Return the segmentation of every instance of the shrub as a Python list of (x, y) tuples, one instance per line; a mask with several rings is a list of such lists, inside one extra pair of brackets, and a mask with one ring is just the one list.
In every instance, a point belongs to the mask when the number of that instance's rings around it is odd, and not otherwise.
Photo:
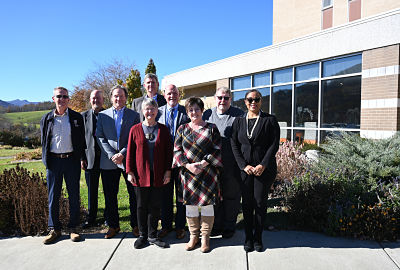
[[(29, 173), (28, 170), (17, 165), (17, 167), (9, 170), (4, 170), (0, 175), (0, 213), (2, 214), (0, 218), (0, 230), (4, 233), (11, 233), (17, 231), (27, 235), (37, 234), (47, 230), (48, 208), (48, 200), (46, 183), (43, 175), (36, 173)], [(60, 219), (64, 224), (68, 218), (68, 200), (61, 195), (60, 202)]]
[[(314, 163), (302, 176), (295, 177), (292, 184), (287, 184), (284, 189), (285, 195), (284, 203), (294, 223), (300, 228), (319, 231), (334, 235), (350, 236), (365, 239), (373, 239), (378, 241), (387, 240), (395, 240), (400, 238), (400, 222), (400, 192), (399, 181), (396, 167), (399, 148), (399, 137), (395, 137), (390, 140), (374, 141), (360, 138), (355, 135), (345, 135), (328, 140), (327, 144), (323, 146), (324, 150), (318, 162)], [(386, 156), (379, 159), (380, 154), (384, 152)]]
[(42, 157), (42, 149), (40, 148), (38, 148), (33, 151), (27, 152), (20, 152), (16, 154), (15, 159), (16, 160), (40, 160)]

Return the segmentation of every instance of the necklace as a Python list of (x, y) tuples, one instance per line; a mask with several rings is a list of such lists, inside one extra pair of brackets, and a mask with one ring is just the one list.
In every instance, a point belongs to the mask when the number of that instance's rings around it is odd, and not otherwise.
[[(145, 133), (145, 137), (146, 139), (151, 141), (154, 140), (155, 137), (154, 132), (155, 129), (157, 125), (153, 125), (155, 126), (146, 126), (147, 131), (149, 131), (149, 133)], [(152, 127), (152, 130), (150, 130), (150, 127)]]
[[(253, 135), (253, 133), (258, 122), (260, 117), (260, 112), (258, 115), (255, 123), (254, 126), (253, 126), (251, 131), (249, 135), (249, 133), (248, 128), (246, 128), (246, 131), (248, 139), (252, 139), (251, 138)], [(248, 112), (246, 115), (246, 121), (247, 127), (248, 127)]]

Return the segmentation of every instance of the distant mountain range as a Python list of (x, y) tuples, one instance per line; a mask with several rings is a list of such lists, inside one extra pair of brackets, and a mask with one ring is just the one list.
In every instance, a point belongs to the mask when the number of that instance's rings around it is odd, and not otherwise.
[(4, 101), (0, 100), (0, 106), (4, 107), (15, 106), (23, 106), (27, 104), (36, 104), (39, 102), (30, 102), (26, 100), (22, 100), (16, 99), (17, 100), (8, 101)]

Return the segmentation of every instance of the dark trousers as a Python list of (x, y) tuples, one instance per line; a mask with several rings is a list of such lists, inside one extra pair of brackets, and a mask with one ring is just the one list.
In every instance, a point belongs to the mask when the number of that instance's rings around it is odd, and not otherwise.
[(223, 200), (214, 206), (215, 219), (213, 229), (217, 230), (221, 230), (235, 231), (236, 222), (240, 207), (240, 203), (241, 193), (239, 175), (236, 176), (232, 173), (222, 173), (220, 176), (220, 183), (222, 194)]
[(119, 228), (118, 198), (119, 185), (119, 181), (122, 173), (124, 176), (129, 196), (130, 218), (130, 224), (132, 228), (137, 226), (136, 202), (136, 198), (135, 194), (134, 189), (131, 183), (126, 180), (127, 176), (125, 172), (120, 169), (105, 170), (101, 169), (101, 175), (105, 200), (105, 212), (106, 220), (110, 228)]
[(97, 214), (98, 208), (98, 189), (99, 185), (100, 171), (99, 164), (95, 164), (92, 169), (89, 169), (85, 170), (85, 175), (86, 183), (88, 187), (88, 214), (87, 219), (88, 223), (95, 223), (96, 221)]
[[(172, 229), (173, 213), (173, 203), (174, 187), (175, 189), (175, 197), (177, 198), (178, 185), (180, 185), (179, 174), (179, 169), (172, 169), (171, 181), (167, 185), (163, 187), (162, 201), (161, 216), (161, 223), (163, 229)], [(185, 229), (186, 218), (185, 207), (182, 202), (176, 201), (175, 229)]]
[(161, 187), (134, 187), (136, 195), (137, 201), (137, 215), (139, 231), (141, 236), (146, 237), (153, 238), (157, 238), (157, 231), (158, 221), (160, 217), (160, 213), (161, 209), (163, 188)]
[(59, 203), (61, 195), (62, 185), (63, 179), (65, 179), (69, 202), (69, 219), (68, 228), (74, 228), (79, 225), (80, 205), (80, 176), (81, 170), (80, 165), (80, 161), (71, 157), (63, 159), (55, 157), (50, 157), (48, 161), (47, 176), (48, 200), (49, 212), (48, 227), (57, 230), (61, 230), (61, 224), (59, 218)]
[(268, 192), (275, 178), (276, 177), (266, 176), (268, 174), (264, 173), (261, 177), (256, 177), (252, 175), (248, 175), (241, 171), (242, 179), (242, 204), (245, 229), (246, 241), (251, 240), (262, 241), (263, 226), (266, 215), (267, 208)]

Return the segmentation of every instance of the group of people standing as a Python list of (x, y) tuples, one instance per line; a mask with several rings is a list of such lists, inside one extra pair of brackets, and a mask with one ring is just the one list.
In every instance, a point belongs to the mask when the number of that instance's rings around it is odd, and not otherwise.
[[(268, 192), (275, 178), (277, 171), (275, 156), (279, 146), (280, 129), (275, 117), (261, 110), (262, 95), (256, 90), (250, 90), (245, 97), (247, 113), (231, 105), (233, 93), (226, 87), (217, 88), (215, 96), (216, 107), (205, 111), (203, 101), (196, 97), (187, 98), (184, 106), (179, 104), (179, 92), (176, 86), (171, 84), (166, 86), (163, 95), (158, 94), (159, 83), (156, 74), (146, 74), (144, 81), (145, 95), (134, 100), (130, 109), (126, 108), (127, 90), (122, 86), (118, 85), (111, 89), (112, 107), (103, 111), (103, 92), (95, 90), (90, 93), (91, 109), (81, 114), (68, 108), (68, 90), (62, 87), (55, 88), (53, 98), (57, 109), (44, 115), (41, 121), (42, 147), (42, 158), (47, 170), (47, 180), (49, 199), (49, 235), (45, 237), (44, 244), (54, 243), (61, 234), (61, 225), (59, 219), (59, 202), (63, 177), (66, 183), (70, 207), (70, 220), (69, 225), (71, 241), (79, 241), (79, 182), (81, 168), (85, 170), (85, 176), (88, 187), (88, 215), (84, 227), (96, 225), (98, 188), (101, 175), (105, 199), (104, 215), (108, 228), (105, 238), (113, 238), (119, 231), (118, 198), (119, 180), (122, 174), (128, 190), (130, 206), (130, 223), (133, 233), (137, 238), (133, 246), (139, 250), (149, 244), (164, 248), (169, 246), (162, 238), (172, 231), (173, 217), (173, 198), (175, 193), (176, 201), (175, 228), (177, 239), (184, 239), (186, 222), (191, 236), (185, 250), (193, 250), (201, 243), (200, 250), (207, 253), (210, 249), (210, 236), (222, 235), (223, 239), (233, 237), (241, 199), (245, 228), (244, 248), (247, 252), (263, 250), (262, 235)], [(162, 226), (161, 231), (157, 231), (159, 219)]]

